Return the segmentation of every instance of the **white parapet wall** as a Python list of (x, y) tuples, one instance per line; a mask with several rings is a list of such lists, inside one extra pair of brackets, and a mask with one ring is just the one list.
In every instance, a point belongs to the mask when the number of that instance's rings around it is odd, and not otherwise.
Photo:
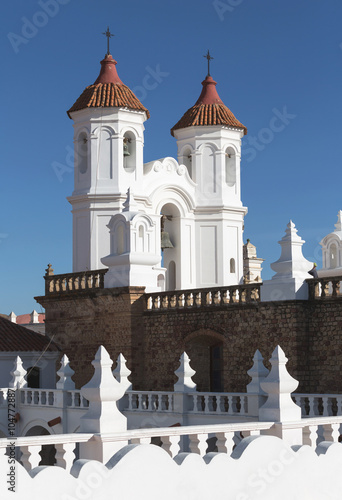
[(108, 498), (159, 500), (161, 496), (165, 500), (180, 500), (218, 498), (246, 500), (262, 498), (264, 500), (284, 500), (300, 498), (314, 500), (330, 499), (337, 500), (341, 498), (340, 483), (340, 472), (342, 465), (342, 444), (324, 442), (315, 450), (307, 446), (292, 448), (281, 439), (271, 436), (250, 436), (242, 441), (235, 449), (231, 455), (223, 453), (209, 453), (203, 456), (195, 453), (178, 455), (174, 459), (164, 450), (154, 445), (135, 444), (126, 446), (114, 455), (105, 465), (93, 460), (75, 462), (70, 472), (60, 467), (37, 467), (28, 472), (21, 465), (2, 454), (0, 458), (0, 491), (2, 500), (36, 500), (37, 494), (50, 500), (68, 500), (81, 499), (96, 500)]

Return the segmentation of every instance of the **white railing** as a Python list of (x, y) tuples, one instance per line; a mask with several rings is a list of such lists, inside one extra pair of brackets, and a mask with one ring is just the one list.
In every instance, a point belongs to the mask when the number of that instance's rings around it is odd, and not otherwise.
[(301, 394), (293, 393), (292, 398), (297, 405), (301, 407), (303, 417), (326, 416), (331, 416), (342, 415), (342, 395), (330, 394)]
[(190, 409), (188, 410), (190, 413), (209, 414), (218, 414), (237, 415), (241, 416), (248, 415), (248, 393), (207, 393), (193, 392), (187, 394), (191, 401)]
[[(327, 417), (309, 418), (297, 421), (284, 423), (264, 422), (253, 422), (212, 425), (203, 425), (146, 429), (139, 429), (120, 432), (107, 433), (103, 436), (96, 434), (81, 433), (40, 436), (19, 437), (15, 439), (15, 446), (21, 453), (20, 461), (28, 471), (40, 464), (41, 458), (40, 453), (43, 445), (53, 445), (56, 450), (55, 457), (56, 465), (69, 470), (76, 458), (75, 451), (77, 444), (101, 441), (126, 444), (157, 444), (173, 458), (182, 452), (194, 453), (203, 456), (209, 452), (231, 454), (236, 444), (243, 438), (250, 436), (257, 436), (261, 434), (276, 435), (276, 429), (280, 424), (283, 429), (302, 429), (303, 443), (314, 448), (322, 441), (339, 442), (341, 433), (342, 416), (338, 417)], [(1, 438), (0, 447), (4, 452), (12, 439)]]
[(174, 393), (170, 392), (146, 391), (127, 391), (128, 399), (128, 406), (125, 410), (132, 411), (150, 411), (157, 412), (159, 411), (166, 412), (164, 411), (171, 412), (174, 410)]

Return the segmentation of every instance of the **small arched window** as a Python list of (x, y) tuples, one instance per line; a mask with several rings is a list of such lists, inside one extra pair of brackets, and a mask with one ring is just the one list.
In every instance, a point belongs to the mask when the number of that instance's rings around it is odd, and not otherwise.
[(116, 254), (119, 255), (123, 254), (125, 249), (124, 246), (124, 229), (123, 225), (119, 225), (116, 230)]
[(235, 269), (235, 260), (236, 259), (232, 258), (230, 260), (230, 273), (234, 273), (236, 272)]

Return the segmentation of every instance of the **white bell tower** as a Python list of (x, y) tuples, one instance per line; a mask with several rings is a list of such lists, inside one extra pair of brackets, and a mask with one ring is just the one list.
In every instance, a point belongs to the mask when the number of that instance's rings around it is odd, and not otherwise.
[(128, 188), (142, 183), (143, 170), (144, 123), (149, 117), (149, 113), (128, 87), (123, 84), (116, 71), (116, 62), (108, 52), (101, 62), (101, 71), (94, 84), (87, 87), (69, 110), (68, 115), (74, 122), (74, 141), (75, 161), (74, 192), (68, 199), (72, 206), (73, 220), (73, 272), (103, 268), (100, 258), (110, 253), (110, 239), (107, 225), (115, 212), (121, 210)]
[(217, 92), (216, 83), (209, 73), (210, 56), (208, 52), (208, 74), (202, 83), (203, 87), (201, 94), (195, 105), (191, 107), (171, 130), (172, 135), (177, 139), (178, 153), (178, 161), (187, 167), (190, 177), (196, 184), (195, 192), (196, 206), (194, 213), (196, 240), (195, 250), (196, 256), (196, 286), (220, 286), (241, 283), (243, 276), (243, 237), (244, 217), (248, 209), (242, 205), (240, 183), (241, 138), (247, 133), (246, 127), (240, 123), (222, 101)]

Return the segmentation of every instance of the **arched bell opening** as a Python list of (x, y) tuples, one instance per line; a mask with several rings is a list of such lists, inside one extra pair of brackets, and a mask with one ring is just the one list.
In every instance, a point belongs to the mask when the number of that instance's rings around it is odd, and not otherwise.
[(332, 243), (329, 248), (329, 260), (330, 266), (329, 264), (330, 269), (334, 269), (339, 266), (338, 265), (337, 247), (335, 243)]
[(180, 246), (180, 213), (178, 208), (172, 203), (167, 203), (162, 207), (161, 214), (161, 244), (162, 266), (166, 268), (166, 290), (175, 290), (178, 286), (178, 281), (176, 271), (179, 272)]
[(79, 174), (84, 174), (87, 172), (88, 168), (88, 138), (86, 132), (81, 132), (78, 137), (77, 139), (76, 146), (76, 159), (75, 163), (76, 163)]
[(126, 172), (131, 173), (135, 171), (136, 165), (136, 138), (132, 131), (128, 131), (124, 134), (123, 143), (123, 160), (124, 168)]
[(225, 151), (225, 170), (226, 184), (230, 187), (234, 187), (236, 184), (236, 155), (235, 151), (232, 147), (228, 147)]

